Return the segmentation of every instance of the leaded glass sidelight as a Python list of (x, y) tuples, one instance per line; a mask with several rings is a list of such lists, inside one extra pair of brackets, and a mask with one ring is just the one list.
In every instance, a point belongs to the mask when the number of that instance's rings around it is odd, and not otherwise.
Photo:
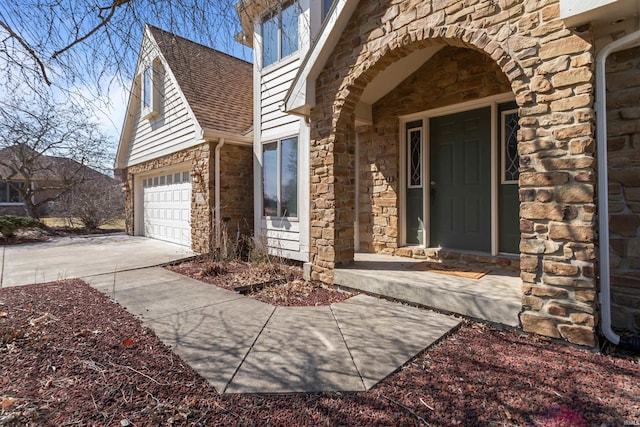
[(420, 127), (415, 129), (409, 129), (408, 134), (408, 188), (417, 188), (422, 186), (422, 131)]
[(519, 129), (519, 119), (518, 110), (511, 110), (502, 112), (502, 183), (517, 183), (519, 178), (519, 161), (518, 148), (517, 133)]

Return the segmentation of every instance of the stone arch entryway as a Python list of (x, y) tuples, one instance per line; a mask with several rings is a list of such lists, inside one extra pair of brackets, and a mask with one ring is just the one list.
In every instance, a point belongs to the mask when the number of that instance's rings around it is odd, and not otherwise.
[(525, 330), (588, 345), (595, 344), (594, 326), (596, 322), (594, 263), (594, 190), (592, 65), (593, 53), (589, 40), (565, 28), (559, 19), (557, 1), (534, 2), (512, 0), (503, 2), (483, 1), (468, 7), (457, 1), (429, 2), (361, 2), (317, 81), (317, 104), (311, 115), (311, 242), (312, 277), (331, 283), (333, 269), (338, 265), (352, 261), (354, 250), (354, 204), (355, 168), (354, 143), (359, 99), (377, 75), (417, 50), (437, 44), (476, 50), (491, 58), (507, 78), (519, 108), (520, 130), (518, 135), (521, 166), (519, 182), (520, 212), (520, 259), (523, 293), (521, 322)]

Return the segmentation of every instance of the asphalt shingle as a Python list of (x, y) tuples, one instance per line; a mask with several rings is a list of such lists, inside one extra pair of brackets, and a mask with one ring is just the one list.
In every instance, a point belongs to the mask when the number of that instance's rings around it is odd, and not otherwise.
[(162, 54), (166, 60), (200, 125), (205, 129), (243, 135), (251, 131), (253, 122), (253, 64), (149, 25), (150, 31)]

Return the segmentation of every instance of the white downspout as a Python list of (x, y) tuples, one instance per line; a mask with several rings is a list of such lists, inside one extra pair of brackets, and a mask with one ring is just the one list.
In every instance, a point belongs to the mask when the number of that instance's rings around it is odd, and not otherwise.
[(215, 242), (216, 248), (220, 249), (221, 241), (221, 222), (220, 199), (220, 156), (221, 150), (225, 143), (225, 138), (220, 138), (216, 146), (215, 151), (215, 183), (214, 196), (215, 200), (214, 205), (215, 231)]
[(355, 199), (354, 216), (355, 214), (354, 223), (354, 248), (355, 252), (360, 252), (360, 232), (359, 228), (360, 224), (359, 217), (360, 210), (359, 207), (360, 185), (360, 141), (359, 134), (356, 129), (355, 134), (355, 188), (354, 195)]
[(605, 46), (598, 54), (596, 60), (596, 99), (595, 103), (596, 119), (596, 131), (598, 166), (598, 198), (600, 253), (600, 291), (599, 298), (602, 317), (601, 330), (604, 336), (616, 346), (620, 343), (621, 337), (614, 332), (611, 327), (611, 295), (610, 284), (609, 243), (608, 171), (607, 144), (607, 130), (606, 91), (606, 60), (610, 54), (623, 49), (631, 47), (640, 42), (640, 29)]

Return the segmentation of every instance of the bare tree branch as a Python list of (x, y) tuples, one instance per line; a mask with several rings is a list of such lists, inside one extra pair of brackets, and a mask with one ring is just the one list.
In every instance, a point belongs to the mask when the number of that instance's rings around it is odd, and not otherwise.
[[(39, 82), (72, 92), (77, 86), (94, 87), (96, 98), (104, 80), (119, 79), (121, 85), (128, 86), (133, 74), (141, 41), (144, 24), (148, 23), (219, 50), (251, 59), (250, 52), (234, 41), (233, 37), (241, 28), (234, 5), (239, 0), (104, 0), (104, 5), (99, 4), (99, 0), (22, 0), (18, 2), (0, 2), (0, 73), (4, 72), (7, 80), (21, 80), (33, 90), (38, 91)], [(33, 67), (26, 57), (34, 61)]]
[(13, 31), (13, 29), (7, 25), (4, 21), (0, 21), (0, 27), (1, 27), (24, 48), (39, 67), (42, 75), (43, 79), (48, 86), (51, 86), (51, 82), (47, 74), (46, 69), (44, 64), (40, 58), (27, 42), (19, 35)]
[[(101, 22), (83, 36), (79, 37), (74, 40), (69, 44), (63, 48), (54, 52), (51, 59), (56, 59), (59, 55), (67, 51), (72, 48), (78, 44), (83, 42), (93, 35), (110, 22), (116, 12), (117, 8), (125, 4), (129, 3), (130, 0), (115, 0), (111, 5), (107, 7), (102, 7), (98, 9), (100, 10), (99, 16), (102, 18)], [(103, 18), (100, 15), (100, 13), (105, 10), (108, 10), (109, 12), (107, 16)]]
[(95, 170), (113, 155), (108, 150), (109, 145), (106, 139), (99, 131), (96, 123), (92, 122), (84, 110), (69, 104), (59, 105), (45, 95), (35, 99), (19, 98), (10, 103), (0, 103), (0, 181), (5, 181), (18, 193), (28, 215), (37, 218), (47, 210), (51, 202), (55, 202), (89, 179), (108, 178)]

